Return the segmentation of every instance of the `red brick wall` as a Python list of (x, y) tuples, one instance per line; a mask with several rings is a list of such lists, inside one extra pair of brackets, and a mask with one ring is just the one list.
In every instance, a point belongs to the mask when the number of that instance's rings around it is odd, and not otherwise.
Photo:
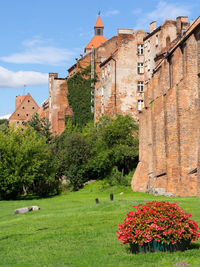
[[(133, 178), (132, 185), (133, 190), (139, 190), (139, 188), (148, 188), (141, 191), (153, 190), (158, 188), (162, 188), (167, 192), (171, 192), (178, 196), (184, 196), (199, 195), (199, 183), (196, 174), (187, 174), (197, 167), (198, 158), (199, 136), (199, 99), (198, 56), (200, 51), (198, 51), (198, 42), (193, 34), (187, 40), (183, 46), (176, 49), (171, 58), (171, 66), (166, 58), (161, 66), (156, 72), (148, 84), (147, 90), (145, 94), (145, 98), (147, 102), (146, 107), (143, 111), (140, 117), (140, 163), (138, 167), (139, 170)], [(145, 179), (141, 176), (143, 172)], [(140, 171), (141, 175), (137, 175)]]

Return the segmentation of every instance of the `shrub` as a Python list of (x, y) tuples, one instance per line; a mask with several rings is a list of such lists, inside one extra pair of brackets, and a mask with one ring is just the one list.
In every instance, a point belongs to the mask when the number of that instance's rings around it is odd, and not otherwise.
[(192, 215), (188, 213), (181, 208), (175, 203), (152, 201), (142, 205), (132, 206), (137, 208), (135, 212), (129, 212), (124, 220), (123, 224), (119, 224), (119, 232), (117, 230), (118, 240), (122, 240), (122, 244), (134, 244), (143, 245), (152, 241), (156, 241), (162, 243), (170, 244), (174, 244), (183, 242), (188, 241), (188, 242), (195, 241), (199, 238), (200, 233), (198, 225), (195, 221), (192, 220)]

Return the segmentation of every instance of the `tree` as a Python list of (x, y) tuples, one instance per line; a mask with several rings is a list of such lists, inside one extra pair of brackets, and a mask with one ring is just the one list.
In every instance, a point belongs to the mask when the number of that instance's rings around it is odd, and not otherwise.
[[(120, 171), (124, 174), (129, 173), (137, 163), (139, 150), (138, 129), (138, 125), (136, 124), (134, 119), (129, 116), (118, 115), (115, 120), (107, 116), (103, 116), (97, 124), (97, 139), (95, 147), (95, 156), (93, 159), (93, 166), (97, 169), (97, 163), (103, 167), (107, 164), (106, 169), (108, 173), (115, 166), (117, 166)], [(102, 173), (102, 170), (98, 175), (102, 176), (102, 174), (105, 173), (105, 169)], [(100, 163), (101, 159), (103, 161), (102, 164)]]
[(39, 137), (45, 137), (48, 143), (49, 142), (52, 140), (52, 132), (50, 130), (51, 125), (48, 119), (46, 118), (39, 119), (39, 115), (37, 112), (36, 114), (32, 116), (31, 120), (26, 123), (26, 124), (31, 126), (37, 133)]
[(37, 193), (41, 195), (45, 195), (54, 191), (58, 183), (55, 179), (56, 168), (54, 164), (51, 159), (51, 155), (49, 147), (46, 143), (46, 138), (38, 138), (37, 133), (32, 128), (28, 126), (24, 131), (20, 126), (16, 130), (12, 127), (5, 133), (0, 131), (0, 149), (1, 153), (0, 162), (0, 198), (15, 198), (20, 195), (24, 193)]
[(0, 131), (4, 131), (5, 132), (8, 128), (8, 120), (6, 119), (1, 119), (0, 122)]
[(58, 167), (57, 175), (60, 179), (64, 175), (70, 182), (73, 187), (73, 190), (77, 190), (82, 187), (84, 182), (87, 181), (87, 163), (91, 156), (91, 146), (86, 138), (82, 134), (78, 132), (74, 132), (70, 133), (64, 132), (60, 137), (56, 137), (54, 144), (52, 146), (52, 154), (56, 159)]

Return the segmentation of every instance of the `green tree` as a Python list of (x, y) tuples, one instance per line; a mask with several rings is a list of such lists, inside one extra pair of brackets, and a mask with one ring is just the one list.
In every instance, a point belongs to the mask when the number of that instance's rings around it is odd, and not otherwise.
[[(139, 145), (138, 134), (138, 127), (134, 119), (127, 115), (126, 116), (118, 115), (115, 120), (107, 116), (103, 116), (97, 124), (97, 136), (95, 145), (94, 150), (94, 156), (92, 159), (92, 166), (94, 170), (98, 170), (96, 174), (99, 178), (103, 178), (103, 175), (109, 174), (113, 167), (117, 166), (118, 170), (124, 174), (128, 174), (136, 165), (138, 160)], [(102, 168), (99, 167), (102, 166)]]
[(37, 133), (39, 137), (45, 137), (48, 143), (49, 142), (52, 140), (52, 133), (50, 129), (51, 125), (48, 119), (47, 118), (43, 118), (39, 119), (39, 115), (37, 112), (36, 114), (32, 116), (31, 120), (26, 123), (26, 125), (30, 125)]
[(49, 147), (46, 143), (46, 138), (38, 138), (37, 133), (31, 127), (27, 127), (24, 131), (20, 126), (15, 131), (12, 127), (5, 133), (0, 131), (0, 198), (15, 198), (20, 195), (24, 193), (36, 193), (41, 195), (45, 195), (54, 191), (58, 183), (55, 178), (56, 167), (52, 161)]
[(52, 149), (52, 154), (56, 159), (58, 167), (57, 175), (60, 179), (64, 175), (68, 181), (69, 180), (72, 186), (73, 186), (73, 190), (77, 190), (82, 187), (84, 182), (87, 181), (87, 163), (91, 156), (91, 146), (88, 141), (88, 139), (78, 132), (74, 132), (70, 133), (64, 132), (60, 137), (56, 137), (53, 144), (51, 145)]
[(9, 126), (8, 121), (7, 119), (1, 119), (0, 122), (0, 131), (4, 131), (5, 132), (8, 128), (8, 124)]

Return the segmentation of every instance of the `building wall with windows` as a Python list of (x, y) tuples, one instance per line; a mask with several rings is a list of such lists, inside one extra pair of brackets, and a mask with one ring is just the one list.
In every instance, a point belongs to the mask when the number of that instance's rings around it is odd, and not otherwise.
[(100, 83), (95, 92), (95, 99), (99, 98), (98, 107), (96, 102), (96, 114), (95, 119), (98, 120), (102, 114), (105, 114), (114, 117), (118, 114), (128, 114), (133, 117), (138, 121), (138, 111), (142, 110), (144, 103), (144, 50), (143, 39), (146, 35), (146, 31), (140, 30), (134, 33), (132, 29), (118, 29), (118, 47), (116, 51), (101, 64), (100, 65), (101, 70)]
[(153, 71), (155, 67), (158, 62), (166, 52), (166, 50), (171, 44), (173, 42), (179, 39), (187, 29), (190, 25), (190, 23), (188, 23), (188, 17), (177, 17), (177, 19), (175, 20), (170, 20), (168, 19), (162, 23), (162, 25), (157, 28), (156, 27), (156, 23), (155, 21), (150, 24), (150, 34), (147, 35), (144, 39), (145, 61), (144, 67), (145, 69), (145, 84), (152, 77)]
[(15, 127), (19, 125), (20, 125), (23, 127), (26, 122), (30, 120), (35, 113), (39, 111), (39, 107), (30, 94), (29, 93), (26, 95), (22, 95), (16, 96), (15, 103), (15, 110), (12, 114), (9, 119), (9, 124), (12, 125), (12, 123)]
[(161, 194), (172, 194), (178, 196), (200, 196), (200, 184), (199, 182), (200, 174), (198, 170), (200, 165), (198, 156), (200, 144), (199, 142), (200, 122), (199, 112), (200, 108), (199, 94), (200, 90), (200, 16), (178, 40), (173, 46), (167, 49), (165, 55), (159, 63), (154, 69), (153, 76), (148, 82), (146, 86), (145, 97), (145, 107), (140, 114), (139, 141), (140, 139), (139, 163), (132, 181), (132, 187), (134, 191), (151, 192)]

